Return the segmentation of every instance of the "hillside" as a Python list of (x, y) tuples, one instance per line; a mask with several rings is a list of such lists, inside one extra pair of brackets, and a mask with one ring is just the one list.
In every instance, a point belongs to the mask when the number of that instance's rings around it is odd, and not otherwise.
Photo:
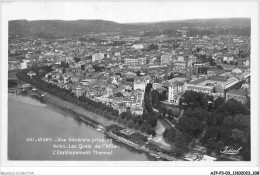
[(229, 19), (208, 19), (186, 20), (172, 21), (168, 21), (149, 23), (134, 23), (122, 24), (110, 21), (98, 20), (78, 20), (74, 21), (52, 20), (40, 20), (36, 21), (18, 20), (9, 21), (9, 37), (13, 37), (17, 36), (22, 37), (31, 37), (35, 36), (42, 37), (48, 37), (71, 36), (78, 36), (85, 35), (90, 33), (109, 32), (130, 33), (135, 34), (141, 31), (160, 31), (175, 30), (179, 29), (183, 27), (204, 27), (223, 28), (223, 27), (241, 30), (245, 30), (250, 33), (250, 18), (231, 18)]

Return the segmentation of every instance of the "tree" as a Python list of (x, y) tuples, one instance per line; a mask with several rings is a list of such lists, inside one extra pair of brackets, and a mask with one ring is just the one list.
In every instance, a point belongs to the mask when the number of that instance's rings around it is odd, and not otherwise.
[(250, 128), (250, 115), (236, 114), (238, 115), (235, 115), (233, 119), (234, 119), (234, 124), (238, 125), (235, 127), (238, 127), (239, 129), (239, 127), (244, 129), (245, 128)]
[(151, 94), (152, 84), (150, 83), (148, 83), (145, 89), (144, 100), (144, 102), (145, 110), (149, 113), (153, 111), (151, 98)]
[(165, 129), (164, 134), (163, 132), (163, 136), (167, 141), (174, 142), (175, 140), (176, 130), (174, 129)]
[(147, 120), (149, 117), (148, 113), (143, 113), (142, 115), (142, 119), (145, 120)]
[(153, 90), (151, 93), (152, 99), (152, 106), (157, 108), (158, 107), (159, 99), (159, 92), (157, 90)]
[(49, 80), (53, 77), (50, 75), (46, 76), (48, 77), (48, 81)]
[(172, 115), (175, 117), (178, 117), (181, 113), (181, 111), (177, 109), (173, 109), (172, 111)]
[[(212, 113), (212, 118), (214, 119), (214, 123), (212, 125), (216, 124), (214, 125), (219, 126), (223, 124), (224, 118), (224, 114), (220, 113), (214, 113), (216, 112)], [(210, 116), (209, 119), (211, 118)]]
[(118, 92), (114, 94), (114, 97), (123, 97), (123, 94), (120, 92)]
[(125, 125), (127, 125), (128, 121), (126, 117), (125, 119), (123, 119), (122, 123)]
[(218, 97), (213, 103), (214, 108), (217, 109), (218, 109), (219, 106), (225, 104), (225, 102), (224, 98), (220, 97)]
[(246, 105), (247, 109), (250, 109), (250, 97), (247, 97)]
[(214, 86), (212, 92), (215, 93), (216, 93), (216, 88)]
[(217, 65), (218, 70), (219, 69), (223, 69), (223, 67), (219, 65)]
[(142, 120), (142, 116), (140, 115), (136, 115), (132, 117), (132, 120), (135, 122), (139, 121), (137, 120)]
[(148, 92), (150, 93), (152, 88), (152, 84), (150, 83), (149, 82), (146, 86), (145, 91), (145, 93), (149, 93)]
[(137, 76), (142, 76), (140, 75), (141, 71), (138, 71), (136, 72)]
[(161, 113), (165, 116), (167, 112), (166, 106), (165, 108), (164, 105), (161, 109)]
[(153, 117), (149, 117), (151, 118), (148, 118), (145, 122), (151, 126), (154, 127), (157, 125), (157, 119)]
[(131, 121), (128, 121), (127, 125), (129, 128), (133, 128), (134, 127), (134, 123), (133, 120), (129, 120)]
[(152, 44), (148, 46), (148, 50), (158, 50), (158, 45), (154, 44)]
[(120, 119), (119, 117), (118, 122), (122, 124), (123, 123), (123, 119), (121, 117)]
[(220, 136), (221, 139), (219, 140), (223, 141), (224, 144), (227, 145), (225, 144), (230, 144), (231, 138), (231, 133), (230, 129), (222, 126), (220, 126), (218, 132), (219, 130)]
[(77, 62), (79, 62), (81, 59), (77, 57), (74, 57), (74, 61)]
[(143, 132), (145, 132), (147, 127), (145, 123), (143, 123), (140, 127), (140, 131)]
[(134, 125), (134, 129), (139, 130), (139, 126), (140, 127), (138, 123), (136, 122)]
[(156, 135), (156, 133), (154, 129), (152, 128), (147, 128), (146, 130), (147, 134), (154, 136)]
[(217, 140), (219, 133), (219, 129), (218, 128), (214, 126), (209, 126), (211, 127), (207, 127), (206, 132), (202, 140), (201, 139), (202, 143), (206, 143), (204, 142), (206, 141), (210, 138), (215, 139), (213, 140)]
[(186, 133), (191, 136), (196, 138), (197, 136), (201, 134), (205, 126), (203, 122), (200, 121), (195, 118), (190, 118), (185, 115), (181, 116), (183, 117), (180, 117), (179, 121), (176, 127), (176, 128), (182, 132)]
[(171, 119), (173, 117), (173, 113), (171, 109), (168, 109), (167, 113), (168, 111), (168, 115)]
[(209, 118), (211, 118), (211, 114), (207, 111), (201, 108), (196, 108), (193, 110), (189, 109), (189, 112), (187, 109), (186, 112), (183, 114), (187, 115), (186, 114), (190, 117), (194, 117), (192, 118), (196, 117), (199, 121), (204, 121)]
[(114, 109), (112, 111), (112, 115), (115, 116), (119, 116), (119, 111)]
[(189, 135), (185, 135), (184, 133), (177, 131), (176, 130), (174, 142), (175, 146), (185, 151), (188, 149), (188, 144), (191, 139), (192, 139)]
[(161, 92), (160, 94), (159, 92), (159, 101), (165, 101), (167, 98), (166, 94), (167, 92), (167, 88), (166, 90)]
[(157, 120), (159, 117), (158, 113), (153, 111), (154, 112), (151, 112), (148, 114), (148, 118), (153, 118)]
[(247, 133), (241, 130), (237, 129), (233, 129), (232, 132), (231, 139), (236, 142), (242, 143), (246, 143), (248, 139), (248, 137)]
[(240, 154), (243, 156), (243, 160), (246, 161), (251, 161), (251, 150), (250, 149), (246, 149)]
[(216, 65), (213, 58), (211, 57), (209, 58), (208, 59), (209, 63), (210, 61), (210, 66), (215, 66)]
[(245, 114), (243, 115), (249, 114), (249, 111), (244, 104), (242, 104), (236, 100), (235, 99), (231, 99), (226, 102), (226, 103), (219, 106), (218, 107), (216, 111), (219, 112), (223, 113), (227, 115), (231, 115), (233, 116), (237, 114)]
[(190, 107), (193, 109), (197, 108), (198, 107), (203, 108), (201, 109), (206, 109), (208, 106), (207, 95), (203, 93), (199, 92), (191, 91), (186, 91), (181, 97), (179, 103), (179, 107), (182, 108), (186, 109)]
[(234, 119), (234, 117), (230, 115), (229, 116), (225, 116), (223, 122), (226, 126), (230, 126), (233, 125)]
[(198, 73), (205, 74), (207, 74), (208, 67), (199, 67), (198, 69)]
[(216, 143), (214, 139), (210, 138), (207, 140), (207, 141), (206, 145), (207, 149), (212, 150), (214, 149), (216, 145), (215, 146)]
[(215, 151), (218, 153), (224, 149), (224, 143), (222, 141), (218, 141), (217, 143), (216, 141), (215, 147)]

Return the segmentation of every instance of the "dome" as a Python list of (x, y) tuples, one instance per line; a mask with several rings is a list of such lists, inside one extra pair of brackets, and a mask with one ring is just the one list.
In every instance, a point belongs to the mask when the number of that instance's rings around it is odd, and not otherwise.
[(242, 74), (242, 71), (238, 68), (235, 69), (231, 72), (234, 74)]

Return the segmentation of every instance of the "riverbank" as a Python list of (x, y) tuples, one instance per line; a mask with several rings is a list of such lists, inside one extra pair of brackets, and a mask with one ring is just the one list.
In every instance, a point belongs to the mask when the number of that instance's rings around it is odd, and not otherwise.
[[(21, 96), (9, 93), (8, 97), (8, 159), (11, 161), (65, 161), (114, 161), (154, 161), (154, 157), (150, 157), (145, 153), (137, 150), (127, 145), (115, 140), (99, 130), (95, 124), (86, 123), (82, 120), (78, 118), (78, 116), (55, 105), (46, 101), (43, 101), (36, 96), (22, 95)], [(77, 145), (77, 149), (67, 149), (69, 150), (81, 151), (79, 144), (87, 145), (90, 142), (69, 142), (68, 139), (73, 137), (79, 139), (87, 138), (88, 139), (100, 139), (90, 144), (93, 146), (103, 144), (104, 148), (96, 150), (103, 152), (108, 152), (112, 151), (112, 155), (94, 155), (93, 153), (90, 155), (71, 155), (67, 154), (63, 155), (53, 155), (53, 150), (57, 150), (53, 146), (54, 144)], [(25, 139), (29, 137), (38, 140), (39, 137), (50, 138), (54, 139), (50, 142), (29, 142)], [(58, 138), (62, 138), (67, 139), (67, 142), (62, 142), (56, 141)], [(83, 149), (82, 151), (90, 151), (92, 152), (92, 149)], [(118, 146), (118, 148), (114, 148), (113, 146)], [(103, 140), (107, 142), (99, 142)], [(104, 144), (108, 144), (106, 147)], [(66, 149), (60, 149), (65, 151)]]
[(99, 124), (104, 125), (102, 126), (106, 127), (110, 125), (115, 124), (113, 122), (108, 120), (101, 116), (86, 110), (74, 104), (61, 99), (61, 98), (55, 96), (49, 93), (48, 93), (44, 95), (46, 96), (41, 97), (43, 98), (42, 99), (52, 103), (60, 107), (73, 113), (79, 115), (77, 116), (81, 116), (81, 120), (83, 117), (88, 122), (87, 120), (89, 119), (98, 123)]
[(109, 131), (104, 132), (109, 136), (117, 140), (134, 148), (141, 151), (148, 153), (148, 154), (157, 158), (158, 158), (170, 161), (185, 161), (181, 159), (176, 159), (175, 157), (167, 155), (168, 154), (159, 153), (148, 148), (144, 145), (141, 146), (136, 144), (121, 137), (120, 137)]
[(43, 91), (39, 90), (42, 94), (44, 93), (45, 95), (46, 96), (40, 97), (44, 100), (54, 104), (61, 108), (70, 112), (77, 115), (80, 119), (95, 126), (95, 127), (100, 129), (106, 134), (112, 138), (113, 138), (129, 146), (131, 146), (138, 150), (145, 152), (157, 158), (159, 158), (171, 161), (176, 161), (181, 159), (176, 159), (175, 157), (162, 153), (158, 153), (146, 147), (145, 145), (141, 146), (132, 143), (127, 141), (128, 140), (123, 138), (112, 134), (104, 129), (107, 127), (115, 123), (106, 119), (103, 117), (94, 113), (88, 111), (72, 103), (66, 101), (60, 98), (49, 93), (43, 92)]

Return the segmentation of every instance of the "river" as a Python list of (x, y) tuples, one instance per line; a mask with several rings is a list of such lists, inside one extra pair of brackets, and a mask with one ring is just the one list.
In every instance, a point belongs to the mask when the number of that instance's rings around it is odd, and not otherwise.
[[(108, 136), (100, 131), (97, 131), (92, 125), (82, 121), (75, 115), (60, 108), (53, 104), (39, 100), (29, 96), (16, 95), (12, 94), (8, 94), (8, 160), (73, 160), (96, 161), (146, 161), (157, 160), (157, 159), (145, 153), (112, 139)], [(73, 138), (86, 139), (83, 142), (67, 141)], [(60, 137), (63, 141), (58, 141)], [(79, 152), (85, 152), (83, 154)]]

